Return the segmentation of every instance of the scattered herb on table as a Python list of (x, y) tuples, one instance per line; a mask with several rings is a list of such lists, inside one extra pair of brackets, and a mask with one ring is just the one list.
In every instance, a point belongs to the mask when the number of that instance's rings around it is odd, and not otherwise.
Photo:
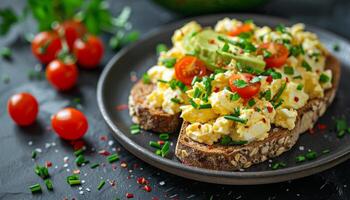
[(97, 190), (101, 190), (105, 184), (105, 181), (103, 180), (101, 180), (97, 188)]
[(41, 187), (39, 184), (35, 184), (30, 186), (29, 185), (29, 189), (30, 189), (32, 193), (37, 193), (42, 192)]
[(119, 160), (119, 155), (117, 154), (113, 154), (109, 156), (108, 155), (107, 159), (109, 163), (112, 163)]

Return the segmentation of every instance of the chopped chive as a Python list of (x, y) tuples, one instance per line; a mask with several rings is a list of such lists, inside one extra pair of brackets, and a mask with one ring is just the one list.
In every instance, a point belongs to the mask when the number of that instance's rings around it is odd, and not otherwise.
[(230, 120), (238, 122), (245, 124), (247, 121), (247, 119), (243, 119), (236, 116), (228, 115), (226, 116), (224, 116), (224, 118)]
[(112, 163), (118, 160), (119, 160), (119, 155), (117, 154), (113, 154), (109, 156), (108, 155), (107, 159), (109, 163)]
[(38, 184), (34, 184), (34, 185), (29, 186), (29, 190), (30, 189), (32, 193), (38, 193), (42, 191), (41, 188), (42, 187)]
[(301, 91), (303, 88), (303, 84), (298, 84), (297, 89), (297, 90)]
[(256, 103), (254, 99), (253, 98), (248, 101), (248, 106), (251, 107), (255, 105)]
[(207, 109), (212, 108), (211, 104), (203, 104), (199, 105), (198, 109)]
[(169, 139), (169, 134), (163, 133), (164, 134), (160, 134), (159, 137), (160, 139), (164, 141)]
[(45, 179), (49, 177), (50, 176), (48, 170), (48, 168), (46, 167), (42, 167), (38, 165), (34, 168), (35, 173), (43, 179)]
[(341, 138), (345, 135), (345, 131), (343, 129), (341, 132), (340, 130), (337, 134), (337, 137), (340, 138)]
[(181, 104), (181, 100), (177, 98), (172, 98), (170, 99), (173, 103), (180, 104)]
[(161, 62), (163, 63), (165, 67), (169, 68), (173, 68), (176, 62), (176, 58), (163, 58)]
[(69, 183), (69, 180), (79, 180), (79, 176), (75, 174), (69, 176), (65, 179), (67, 179), (67, 183)]
[(32, 159), (35, 159), (37, 157), (37, 153), (34, 149), (34, 151), (32, 151), (32, 156), (31, 154)]
[(330, 152), (330, 150), (328, 149), (326, 149), (322, 151), (322, 154), (326, 154)]
[(324, 84), (325, 83), (329, 82), (330, 81), (330, 77), (323, 73), (322, 72), (319, 78), (319, 82)]
[(161, 150), (161, 156), (164, 157), (169, 153), (170, 149), (170, 142), (166, 141)]
[(265, 49), (263, 49), (263, 57), (266, 58), (270, 58), (272, 55), (273, 54), (269, 51)]
[(97, 168), (100, 164), (98, 163), (96, 163), (90, 166), (91, 169)]
[(220, 144), (223, 145), (229, 145), (230, 144), (232, 140), (230, 136), (224, 135), (223, 135), (220, 140)]
[(134, 135), (138, 134), (142, 131), (139, 129), (133, 129), (135, 130), (131, 130), (131, 134)]
[(159, 149), (158, 148), (155, 152), (155, 154), (161, 156), (161, 150)]
[(229, 51), (229, 47), (228, 43), (225, 42), (224, 46), (222, 48), (223, 53), (224, 52), (228, 52)]
[(285, 67), (284, 68), (284, 73), (288, 75), (293, 75), (294, 74), (294, 70), (293, 67), (287, 66)]
[(202, 93), (200, 89), (196, 87), (194, 91), (193, 98), (197, 98), (200, 97)]
[(74, 152), (74, 155), (77, 156), (81, 155), (84, 151), (84, 149), (82, 148)]
[(154, 141), (150, 141), (149, 144), (149, 146), (159, 149), (161, 149), (161, 145), (158, 143)]
[(277, 92), (275, 96), (273, 97), (271, 101), (274, 102), (275, 102), (279, 99), (286, 87), (286, 82), (284, 82)]
[(263, 93), (263, 97), (268, 101), (272, 100), (271, 99), (272, 94), (270, 89), (267, 90)]
[(44, 181), (46, 186), (48, 190), (53, 190), (53, 185), (51, 180), (49, 179), (47, 179)]
[(82, 155), (81, 155), (77, 156), (77, 158), (75, 160), (75, 162), (77, 166), (81, 166), (83, 164), (88, 163), (88, 161), (84, 159), (86, 158)]
[(73, 186), (74, 185), (80, 185), (81, 183), (82, 182), (78, 179), (76, 180), (68, 180), (69, 185)]
[(240, 97), (240, 95), (239, 94), (235, 92), (236, 93), (230, 94), (230, 99), (231, 101), (235, 101), (239, 99)]
[(287, 166), (286, 163), (282, 162), (276, 162), (278, 163), (274, 163), (271, 168), (274, 170), (275, 170), (286, 167)]
[(101, 190), (104, 185), (105, 185), (105, 181), (103, 180), (102, 179), (97, 188), (99, 190)]
[(196, 82), (200, 81), (200, 78), (197, 76), (195, 76), (192, 81), (191, 83), (192, 87)]
[(194, 108), (198, 108), (199, 105), (192, 100), (194, 99), (190, 99), (189, 101)]
[(144, 73), (142, 77), (142, 80), (144, 84), (150, 84), (151, 82), (151, 80), (149, 74), (145, 73)]
[(156, 46), (156, 50), (157, 54), (160, 54), (162, 52), (166, 52), (168, 49), (166, 45), (162, 43), (161, 43)]
[(301, 155), (300, 155), (296, 157), (296, 162), (302, 162), (306, 160), (305, 156)]
[(317, 153), (314, 151), (309, 151), (309, 152), (305, 154), (305, 156), (308, 160), (312, 160), (316, 158), (317, 157)]
[(300, 75), (296, 76), (294, 76), (293, 79), (302, 79), (302, 76)]
[(159, 79), (156, 81), (163, 83), (168, 83), (168, 82), (164, 80)]
[(130, 126), (130, 131), (132, 135), (133, 135), (137, 134), (141, 132), (140, 127), (140, 125), (136, 124), (134, 124)]
[(140, 125), (136, 124), (134, 124), (130, 126), (130, 129), (140, 129)]
[(312, 69), (310, 65), (309, 66), (309, 62), (308, 64), (304, 59), (302, 62), (302, 67), (306, 69), (306, 71), (312, 71)]

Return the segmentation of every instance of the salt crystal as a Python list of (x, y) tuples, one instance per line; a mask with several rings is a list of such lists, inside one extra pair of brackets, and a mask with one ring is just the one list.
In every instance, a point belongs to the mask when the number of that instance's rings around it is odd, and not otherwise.
[(77, 189), (81, 190), (84, 188), (80, 187)]
[(117, 149), (113, 147), (112, 150), (113, 151), (115, 152), (116, 150)]
[(57, 149), (55, 149), (55, 153), (58, 153), (60, 151)]
[(49, 143), (45, 143), (45, 147), (46, 149), (51, 147), (51, 144)]
[(164, 185), (166, 184), (164, 183), (166, 182), (163, 181), (159, 182), (159, 185), (163, 186)]
[(69, 167), (68, 166), (68, 163), (66, 163), (62, 166), (65, 168)]
[(35, 151), (39, 153), (43, 152), (42, 151), (42, 149), (40, 148), (36, 148)]
[(89, 192), (91, 191), (90, 188), (88, 188), (84, 189)]
[(31, 142), (30, 140), (28, 143), (29, 146), (32, 146), (33, 144), (32, 140)]
[(68, 168), (65, 170), (68, 172), (70, 172), (70, 169)]
[(305, 147), (304, 149), (304, 146), (299, 146), (299, 150), (302, 151), (304, 151)]
[(68, 162), (69, 158), (68, 156), (67, 156), (63, 158), (63, 160), (66, 164)]
[(51, 143), (52, 146), (56, 146), (56, 143), (54, 142)]
[(115, 143), (114, 142), (113, 140), (109, 140), (108, 143), (109, 146), (111, 146)]
[(81, 180), (81, 184), (82, 182), (84, 185), (85, 181), (86, 180)]
[(79, 194), (83, 195), (84, 193), (84, 191), (79, 191)]

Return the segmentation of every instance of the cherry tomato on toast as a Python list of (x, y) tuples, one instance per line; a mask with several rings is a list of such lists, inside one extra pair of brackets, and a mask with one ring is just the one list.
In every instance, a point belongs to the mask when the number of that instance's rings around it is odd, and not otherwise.
[[(259, 82), (251, 83), (251, 81), (254, 77), (254, 75), (246, 73), (241, 73), (243, 74), (234, 74), (230, 77), (229, 82), (230, 87), (233, 92), (237, 92), (241, 97), (245, 99), (249, 99), (258, 93), (260, 89), (261, 83)], [(236, 84), (240, 81), (244, 81), (244, 84)]]
[(208, 71), (204, 62), (194, 56), (186, 56), (182, 58), (175, 64), (175, 75), (177, 79), (186, 85), (191, 85), (192, 79), (196, 76), (202, 77), (208, 75)]

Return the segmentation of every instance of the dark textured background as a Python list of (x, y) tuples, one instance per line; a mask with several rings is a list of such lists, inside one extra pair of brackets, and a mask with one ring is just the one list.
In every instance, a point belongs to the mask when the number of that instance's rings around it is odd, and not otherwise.
[[(13, 58), (11, 62), (0, 59), (0, 78), (7, 75), (11, 77), (9, 84), (0, 81), (0, 199), (65, 199), (114, 199), (118, 197), (124, 200), (126, 192), (133, 193), (136, 199), (151, 199), (155, 197), (162, 199), (210, 199), (211, 195), (215, 199), (341, 199), (350, 199), (350, 161), (319, 174), (293, 181), (277, 184), (254, 186), (226, 186), (201, 183), (177, 177), (161, 171), (144, 163), (126, 151), (113, 139), (98, 110), (96, 103), (96, 85), (101, 70), (87, 71), (81, 71), (77, 88), (67, 93), (58, 93), (49, 86), (45, 80), (30, 80), (27, 75), (28, 70), (34, 69), (37, 62), (30, 52), (29, 45), (21, 40), (17, 39), (18, 33), (29, 32), (35, 32), (33, 22), (29, 20), (21, 26), (14, 29), (9, 36), (0, 39), (0, 46), (9, 46), (13, 51)], [(70, 187), (64, 179), (75, 169), (73, 151), (70, 144), (59, 139), (49, 129), (49, 116), (61, 108), (70, 105), (73, 98), (82, 98), (81, 106), (89, 121), (90, 129), (84, 139), (88, 146), (87, 158), (92, 162), (105, 162), (105, 158), (92, 150), (106, 149), (112, 153), (115, 147), (121, 156), (121, 161), (128, 163), (128, 168), (119, 167), (121, 162), (117, 162), (115, 171), (110, 164), (93, 170), (88, 167), (81, 167), (81, 179), (86, 180), (82, 187), (83, 194), (79, 194), (79, 187)], [(282, 17), (315, 25), (332, 31), (350, 39), (349, 27), (350, 23), (350, 1), (344, 0), (275, 0), (263, 7), (252, 12)], [(145, 0), (113, 0), (109, 6), (114, 13), (118, 13), (124, 5), (132, 6), (133, 12), (131, 20), (135, 28), (143, 34), (158, 26), (180, 19), (180, 16), (169, 12)], [(40, 103), (40, 114), (36, 124), (27, 128), (21, 128), (14, 125), (7, 115), (6, 102), (10, 95), (21, 91), (28, 91), (35, 95)], [(47, 191), (42, 180), (32, 171), (36, 163), (43, 165), (46, 161), (50, 161), (54, 164), (50, 169), (54, 186), (54, 192)], [(136, 182), (136, 177), (142, 176), (148, 179), (153, 190), (149, 193), (143, 191)], [(19, 11), (24, 1), (20, 0), (1, 0), (0, 7), (12, 6)], [(42, 194), (32, 195), (27, 186), (39, 182), (44, 190)], [(116, 186), (112, 187), (108, 182), (101, 191), (97, 191), (97, 186), (101, 178), (116, 181)], [(34, 162), (31, 158), (31, 152), (38, 147), (43, 151)], [(105, 55), (102, 67), (114, 53), (108, 50)], [(65, 169), (63, 160), (67, 155), (70, 159)], [(107, 141), (102, 141), (100, 136), (108, 136)]]

